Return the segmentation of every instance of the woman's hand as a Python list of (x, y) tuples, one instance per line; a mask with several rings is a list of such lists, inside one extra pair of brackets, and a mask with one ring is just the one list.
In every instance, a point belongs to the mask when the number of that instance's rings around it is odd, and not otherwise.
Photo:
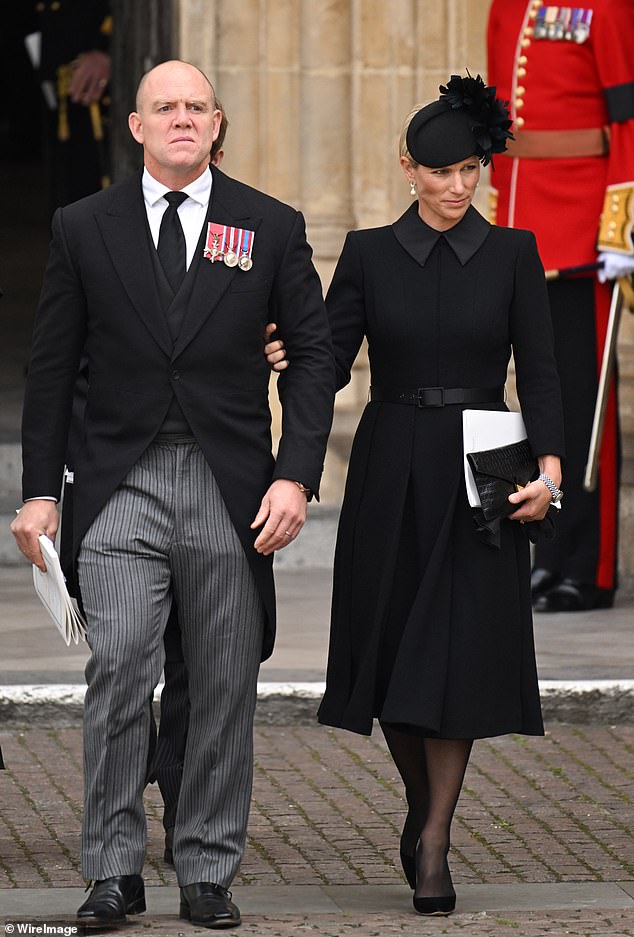
[[(535, 480), (519, 491), (509, 496), (509, 500), (513, 505), (518, 505), (518, 509), (508, 517), (512, 520), (518, 520), (523, 523), (527, 522), (540, 521), (545, 517), (552, 500), (551, 492), (543, 481)], [(548, 475), (558, 488), (561, 484), (561, 467), (559, 457), (551, 455), (539, 456), (538, 461), (540, 472)]]
[(275, 333), (277, 327), (275, 323), (270, 323), (266, 325), (264, 338), (265, 342), (264, 351), (267, 360), (272, 370), (280, 372), (287, 368), (289, 363), (286, 357), (284, 342), (279, 339), (270, 342), (266, 341)]

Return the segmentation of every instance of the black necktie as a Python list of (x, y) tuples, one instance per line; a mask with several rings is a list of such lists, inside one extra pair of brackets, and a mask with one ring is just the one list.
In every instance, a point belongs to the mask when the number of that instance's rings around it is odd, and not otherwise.
[(172, 290), (176, 294), (185, 276), (186, 270), (186, 243), (181, 223), (178, 214), (178, 207), (188, 196), (184, 192), (172, 191), (163, 195), (169, 204), (162, 217), (157, 250), (161, 264)]

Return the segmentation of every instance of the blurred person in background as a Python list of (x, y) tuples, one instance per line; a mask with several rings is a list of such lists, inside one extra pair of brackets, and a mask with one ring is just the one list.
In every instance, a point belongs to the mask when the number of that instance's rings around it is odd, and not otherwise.
[(109, 123), (109, 86), (112, 68), (110, 46), (113, 25), (110, 0), (39, 0), (33, 7), (30, 23), (31, 31), (26, 42), (28, 51), (39, 78), (45, 103), (45, 157), (49, 179), (50, 214), (59, 206), (68, 204), (109, 185), (111, 176), (108, 139)]
[(492, 173), (493, 199), (492, 222), (534, 231), (544, 268), (563, 271), (600, 262), (600, 269), (548, 281), (557, 364), (562, 386), (566, 439), (566, 499), (554, 539), (537, 543), (532, 574), (532, 596), (537, 611), (572, 612), (612, 606), (617, 583), (620, 453), (616, 370), (610, 388), (600, 455), (597, 490), (588, 493), (583, 486), (612, 290), (614, 279), (634, 272), (632, 225), (634, 214), (634, 0), (596, 0), (585, 7), (553, 7), (536, 0), (493, 0), (488, 20), (488, 80), (510, 104), (515, 140), (496, 162)]

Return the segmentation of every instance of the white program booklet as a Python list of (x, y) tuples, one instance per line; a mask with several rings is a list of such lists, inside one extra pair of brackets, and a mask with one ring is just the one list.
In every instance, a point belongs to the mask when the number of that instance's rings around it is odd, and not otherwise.
[(478, 452), (519, 442), (528, 437), (522, 415), (518, 412), (464, 409), (463, 414), (463, 442), (465, 482), (470, 507), (481, 507), (480, 499), (466, 455), (470, 452)]
[(52, 542), (46, 535), (40, 535), (39, 540), (44, 561), (47, 569), (46, 574), (33, 564), (33, 579), (35, 590), (47, 611), (55, 623), (67, 646), (73, 641), (77, 645), (80, 639), (86, 640), (86, 625), (84, 620), (67, 590), (58, 555)]

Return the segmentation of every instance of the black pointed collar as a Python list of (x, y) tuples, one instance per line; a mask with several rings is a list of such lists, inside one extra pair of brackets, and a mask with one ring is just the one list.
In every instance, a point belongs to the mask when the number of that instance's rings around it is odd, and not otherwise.
[(432, 250), (440, 238), (444, 237), (463, 266), (471, 259), (485, 241), (491, 226), (487, 220), (471, 205), (461, 220), (451, 228), (445, 231), (439, 231), (431, 227), (422, 220), (418, 213), (418, 203), (414, 202), (407, 210), (392, 226), (393, 233), (401, 245), (421, 266), (425, 264)]

